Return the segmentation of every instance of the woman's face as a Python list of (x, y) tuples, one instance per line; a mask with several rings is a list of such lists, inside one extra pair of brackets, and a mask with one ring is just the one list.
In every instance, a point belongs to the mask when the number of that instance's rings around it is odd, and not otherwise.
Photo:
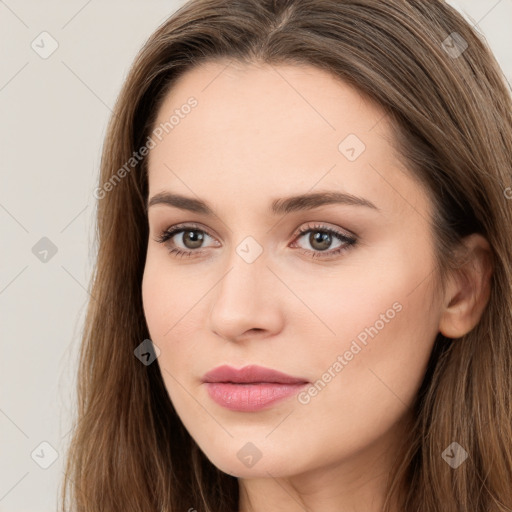
[[(386, 462), (400, 444), (399, 422), (406, 417), (422, 380), (439, 325), (440, 306), (434, 298), (435, 267), (430, 204), (423, 189), (400, 164), (389, 143), (394, 134), (383, 111), (360, 96), (355, 90), (314, 67), (229, 65), (221, 61), (200, 66), (182, 76), (159, 110), (149, 156), (149, 236), (143, 284), (144, 310), (152, 341), (161, 350), (157, 360), (170, 398), (183, 424), (209, 459), (222, 471), (244, 478), (301, 475), (331, 467), (354, 467), (359, 462), (366, 473), (354, 473), (354, 479), (369, 477), (368, 466), (383, 473)], [(284, 373), (293, 380), (257, 372), (235, 370), (254, 365)], [(205, 378), (206, 374), (221, 366), (233, 367), (230, 371)], [(158, 238), (177, 227), (181, 229), (161, 243)]]

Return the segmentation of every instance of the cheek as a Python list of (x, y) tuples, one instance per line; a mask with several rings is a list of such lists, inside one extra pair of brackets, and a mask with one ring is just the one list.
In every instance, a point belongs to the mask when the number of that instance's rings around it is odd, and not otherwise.
[(185, 324), (187, 318), (194, 304), (196, 295), (204, 294), (203, 287), (199, 281), (188, 278), (187, 274), (175, 269), (169, 262), (165, 253), (157, 254), (149, 250), (142, 281), (142, 296), (144, 313), (150, 334), (154, 337), (153, 341), (170, 339), (181, 326)]
[[(341, 456), (349, 456), (369, 445), (393, 430), (399, 420), (408, 414), (423, 379), (437, 329), (434, 316), (427, 316), (428, 294), (422, 286), (411, 294), (411, 286), (395, 282), (394, 286), (373, 295), (370, 305), (359, 295), (351, 301), (345, 300), (341, 301), (343, 309), (337, 309), (337, 313), (328, 318), (338, 335), (335, 341), (326, 336), (308, 352), (307, 360), (314, 373), (313, 385), (298, 397), (298, 409), (293, 417), (304, 431), (314, 432), (307, 456), (312, 458), (322, 454), (325, 459), (334, 461)], [(282, 436), (292, 435), (283, 428)]]
[[(159, 347), (160, 353), (156, 361), (159, 367), (168, 396), (180, 420), (189, 432), (195, 432), (198, 426), (198, 419), (205, 415), (199, 401), (190, 398), (197, 393), (198, 383), (191, 380), (193, 376), (196, 377), (194, 368), (198, 354), (202, 348), (197, 346), (194, 330), (198, 330), (198, 319), (194, 317), (194, 305), (197, 301), (196, 296), (204, 292), (199, 284), (190, 283), (164, 261), (158, 261), (157, 257), (147, 259), (142, 282), (142, 296), (144, 312), (151, 340)], [(217, 441), (215, 438), (209, 440), (208, 447)]]
[(180, 351), (173, 350), (173, 357), (170, 359), (169, 346), (171, 340), (176, 339), (176, 335), (183, 323), (178, 321), (185, 314), (183, 297), (189, 295), (190, 290), (185, 291), (182, 287), (176, 284), (176, 279), (171, 276), (167, 266), (153, 257), (149, 257), (146, 263), (142, 283), (142, 297), (144, 313), (149, 332), (150, 338), (160, 349), (160, 354), (157, 360), (162, 369), (162, 375), (165, 379), (164, 367), (170, 372), (174, 371), (170, 363), (180, 357)]
[(200, 300), (209, 288), (202, 279), (191, 279), (189, 273), (178, 272), (163, 256), (159, 255), (148, 255), (142, 281), (142, 293), (143, 309), (151, 340), (160, 348), (160, 355), (158, 359), (166, 385), (174, 386), (172, 379), (168, 382), (169, 374), (178, 376), (186, 371), (194, 357), (201, 348), (197, 346), (197, 337), (196, 333), (199, 328)]
[[(402, 398), (406, 403), (412, 396), (421, 378), (437, 332), (438, 318), (435, 306), (430, 308), (433, 291), (431, 276), (433, 265), (430, 250), (425, 240), (420, 248), (423, 259), (408, 251), (405, 242), (400, 252), (391, 246), (370, 260), (353, 258), (350, 268), (344, 267), (330, 274), (327, 280), (320, 275), (315, 288), (309, 281), (295, 287), (298, 296), (307, 297), (308, 306), (324, 324), (317, 322), (317, 333), (315, 337), (318, 341), (313, 350), (305, 345), (313, 338), (312, 328), (297, 339), (304, 339), (303, 351), (307, 353), (316, 377), (329, 382), (326, 386), (342, 402), (338, 392), (352, 402), (366, 389), (386, 389), (386, 385), (406, 395)], [(391, 391), (387, 390), (388, 399), (396, 400)], [(297, 315), (296, 322), (300, 328), (301, 322)]]
[(145, 267), (142, 282), (142, 297), (144, 313), (150, 334), (151, 339), (156, 343), (158, 338), (163, 334), (165, 322), (164, 318), (165, 312), (168, 308), (166, 304), (168, 298), (163, 280), (156, 264), (148, 257)]
[(316, 412), (320, 414), (326, 410), (345, 436), (355, 442), (376, 437), (376, 424), (382, 433), (396, 422), (413, 402), (425, 373), (426, 367), (437, 332), (438, 320), (435, 308), (430, 308), (432, 290), (430, 281), (425, 279), (430, 270), (427, 263), (415, 265), (397, 259), (394, 264), (386, 262), (384, 275), (370, 269), (365, 273), (354, 272), (352, 277), (346, 279), (338, 300), (326, 302), (323, 318), (336, 333), (336, 338), (323, 335), (323, 341), (316, 346), (316, 350), (309, 353), (309, 360), (316, 373), (314, 384), (298, 401), (304, 404), (305, 422), (311, 421), (311, 426), (318, 429)]

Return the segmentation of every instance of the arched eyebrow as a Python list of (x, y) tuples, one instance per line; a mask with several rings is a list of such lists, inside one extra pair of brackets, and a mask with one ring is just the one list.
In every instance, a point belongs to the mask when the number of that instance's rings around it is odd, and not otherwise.
[[(334, 191), (320, 191), (312, 193), (307, 193), (273, 200), (268, 211), (274, 216), (287, 214), (293, 212), (311, 210), (325, 205), (340, 204), (366, 207), (380, 211), (376, 205), (367, 199), (346, 193)], [(151, 206), (162, 204), (208, 216), (213, 216), (214, 212), (211, 206), (206, 201), (177, 194), (168, 192), (161, 192), (149, 199), (147, 205), (147, 211)]]

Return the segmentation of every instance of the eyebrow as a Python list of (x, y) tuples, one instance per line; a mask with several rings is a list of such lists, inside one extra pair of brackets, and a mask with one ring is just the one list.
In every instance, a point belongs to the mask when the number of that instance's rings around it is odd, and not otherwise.
[[(269, 210), (272, 215), (283, 215), (289, 213), (314, 209), (325, 205), (336, 204), (341, 204), (366, 207), (380, 211), (380, 209), (372, 202), (364, 198), (345, 193), (333, 191), (320, 191), (313, 193), (309, 193), (277, 199), (272, 202)], [(163, 192), (155, 195), (148, 202), (147, 209), (158, 204), (162, 204), (197, 213), (209, 216), (214, 215), (214, 212), (207, 202), (173, 193)]]

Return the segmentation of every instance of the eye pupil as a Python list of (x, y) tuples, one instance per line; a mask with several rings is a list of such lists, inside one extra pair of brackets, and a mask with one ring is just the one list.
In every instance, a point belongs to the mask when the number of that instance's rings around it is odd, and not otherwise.
[[(332, 242), (332, 236), (328, 233), (322, 232), (316, 231), (318, 232), (312, 232), (310, 236), (310, 243), (313, 248), (320, 251), (328, 249)], [(317, 241), (321, 245), (319, 246), (316, 245)]]
[[(191, 230), (183, 233), (183, 241), (185, 246), (189, 249), (194, 249), (199, 248), (204, 238), (203, 234), (197, 230)], [(190, 241), (191, 245), (188, 245)]]

